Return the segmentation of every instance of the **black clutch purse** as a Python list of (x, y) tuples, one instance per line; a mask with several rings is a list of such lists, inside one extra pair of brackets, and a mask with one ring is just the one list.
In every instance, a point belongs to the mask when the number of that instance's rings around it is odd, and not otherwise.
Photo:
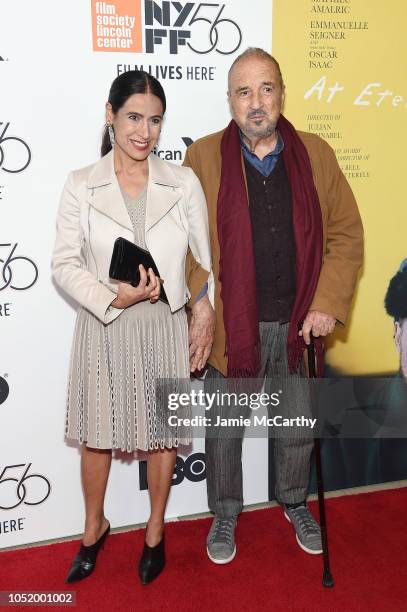
[[(147, 272), (150, 267), (154, 272), (156, 276), (160, 276), (158, 269), (150, 253), (146, 250), (119, 236), (115, 241), (109, 271), (109, 277), (116, 280), (129, 283), (134, 286), (138, 285), (140, 281), (139, 265), (142, 264)], [(168, 300), (161, 284), (160, 299), (168, 304)]]

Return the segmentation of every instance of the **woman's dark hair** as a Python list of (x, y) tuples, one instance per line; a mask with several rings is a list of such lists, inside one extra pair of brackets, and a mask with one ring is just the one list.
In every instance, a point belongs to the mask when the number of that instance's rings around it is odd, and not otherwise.
[[(128, 71), (118, 76), (113, 82), (110, 89), (108, 100), (112, 107), (113, 113), (116, 114), (121, 107), (125, 104), (128, 98), (134, 94), (150, 93), (158, 97), (162, 103), (164, 116), (166, 108), (166, 97), (162, 85), (155, 77), (144, 71), (132, 70), (134, 71)], [(107, 127), (104, 131), (102, 142), (101, 151), (102, 156), (106, 155), (112, 148)]]

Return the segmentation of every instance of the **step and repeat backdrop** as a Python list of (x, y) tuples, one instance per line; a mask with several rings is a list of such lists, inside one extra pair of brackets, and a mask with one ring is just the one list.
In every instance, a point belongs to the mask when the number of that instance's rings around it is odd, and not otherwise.
[[(234, 58), (248, 46), (259, 46), (274, 53), (281, 65), (287, 89), (285, 114), (298, 128), (318, 133), (330, 143), (357, 197), (366, 230), (366, 259), (349, 326), (335, 335), (327, 354), (330, 372), (352, 374), (397, 372), (400, 358), (393, 344), (393, 321), (385, 314), (383, 302), (388, 283), (407, 254), (403, 138), (406, 132), (407, 94), (405, 79), (406, 41), (402, 28), (405, 21), (405, 0), (392, 0), (384, 4), (378, 0), (255, 0), (249, 3), (236, 0), (209, 3), (138, 0), (16, 2), (5, 0), (1, 3), (0, 75), (1, 83), (0, 112), (0, 548), (79, 534), (83, 527), (83, 506), (79, 472), (79, 446), (65, 443), (63, 434), (68, 366), (76, 308), (56, 287), (51, 280), (50, 261), (55, 235), (55, 218), (61, 190), (68, 172), (98, 160), (104, 119), (104, 107), (111, 82), (119, 74), (135, 68), (147, 70), (161, 80), (167, 94), (168, 109), (157, 155), (181, 164), (187, 147), (196, 138), (224, 127), (229, 120), (226, 94), (228, 69)], [(109, 483), (106, 513), (114, 527), (137, 524), (148, 519), (149, 506), (144, 459), (116, 452)], [(207, 511), (204, 441), (199, 438), (179, 455), (167, 514), (170, 518)], [(246, 505), (273, 498), (274, 475), (268, 440), (249, 438), (244, 441), (244, 492)], [(378, 472), (358, 473), (360, 445), (352, 450), (341, 443), (324, 447), (328, 489), (376, 481)], [(378, 449), (368, 447), (365, 452), (379, 454)], [(336, 466), (345, 465), (339, 477)]]
[[(269, 0), (255, 0), (256, 8), (239, 0), (206, 3), (139, 0), (112, 0), (108, 2), (76, 0), (61, 4), (52, 0), (17, 3), (10, 1), (1, 2), (0, 76), (1, 86), (0, 113), (0, 475), (0, 548), (77, 534), (83, 530), (83, 507), (79, 468), (80, 453), (76, 445), (66, 445), (63, 437), (67, 374), (76, 308), (51, 281), (50, 262), (55, 235), (55, 218), (61, 191), (68, 171), (93, 163), (99, 158), (105, 104), (111, 83), (116, 76), (130, 69), (144, 69), (160, 79), (167, 93), (168, 109), (157, 155), (181, 164), (187, 145), (202, 135), (223, 128), (229, 120), (226, 94), (228, 69), (235, 56), (249, 45), (259, 45), (271, 51), (272, 29), (272, 7)], [(119, 452), (114, 459), (109, 485), (106, 513), (115, 527), (143, 522), (148, 518), (149, 504), (144, 462)], [(167, 517), (186, 515), (207, 511), (204, 442), (200, 439), (179, 455)], [(248, 504), (267, 499), (267, 440), (245, 441), (245, 496)]]

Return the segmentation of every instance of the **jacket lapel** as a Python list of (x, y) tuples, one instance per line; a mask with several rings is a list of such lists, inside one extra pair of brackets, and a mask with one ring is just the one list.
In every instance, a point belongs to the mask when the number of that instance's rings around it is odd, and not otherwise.
[(161, 219), (174, 205), (181, 197), (181, 193), (180, 186), (173, 171), (169, 165), (154, 154), (150, 154), (148, 159), (149, 167), (149, 178), (147, 192), (146, 219), (146, 232)]
[(96, 162), (89, 176), (87, 184), (88, 192), (88, 196), (87, 200), (90, 205), (101, 213), (109, 217), (127, 229), (133, 232), (133, 228), (127, 210), (114, 169), (114, 165), (113, 150)]
[[(87, 183), (88, 193), (87, 201), (94, 208), (132, 232), (133, 229), (114, 169), (114, 161), (113, 150), (95, 164), (89, 175)], [(181, 197), (180, 185), (169, 165), (154, 154), (150, 154), (148, 158), (149, 170), (149, 176), (147, 188), (147, 195), (145, 229), (147, 231), (161, 219), (174, 205)]]

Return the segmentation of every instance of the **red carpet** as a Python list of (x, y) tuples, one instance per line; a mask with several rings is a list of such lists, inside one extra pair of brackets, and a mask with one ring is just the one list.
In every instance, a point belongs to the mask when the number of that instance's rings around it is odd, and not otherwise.
[[(298, 548), (290, 526), (279, 508), (242, 513), (237, 530), (237, 558), (228, 566), (216, 566), (207, 559), (204, 544), (210, 519), (168, 524), (166, 528), (168, 558), (166, 570), (155, 582), (145, 587), (139, 584), (136, 567), (143, 540), (143, 531), (111, 535), (100, 555), (96, 572), (88, 579), (71, 587), (77, 592), (77, 611), (155, 611), (194, 612), (214, 610), (224, 611), (337, 611), (407, 611), (407, 531), (406, 526), (407, 492), (407, 488), (350, 496), (327, 500), (327, 511), (330, 529), (330, 554), (335, 585), (334, 589), (324, 589), (321, 584), (321, 557), (308, 555)], [(0, 590), (23, 590), (48, 591), (69, 590), (63, 578), (79, 545), (75, 542), (64, 543), (1, 553)], [(318, 513), (315, 504), (311, 504), (313, 512)]]

